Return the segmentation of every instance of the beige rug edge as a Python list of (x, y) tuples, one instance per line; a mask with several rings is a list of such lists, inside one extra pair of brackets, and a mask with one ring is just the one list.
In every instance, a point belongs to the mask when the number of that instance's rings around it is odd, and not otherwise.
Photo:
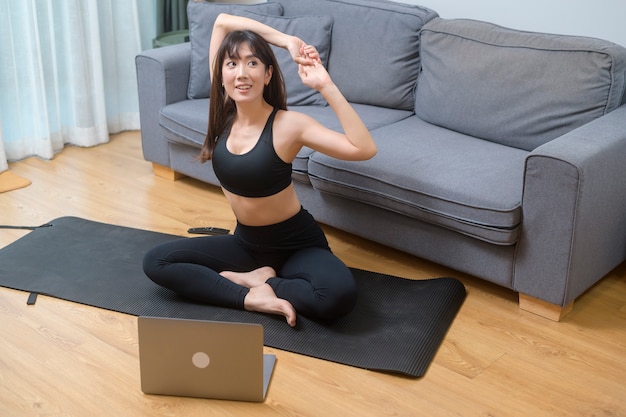
[(31, 181), (27, 179), (21, 177), (15, 174), (10, 171), (5, 171), (0, 173), (0, 193), (26, 187), (30, 185)]

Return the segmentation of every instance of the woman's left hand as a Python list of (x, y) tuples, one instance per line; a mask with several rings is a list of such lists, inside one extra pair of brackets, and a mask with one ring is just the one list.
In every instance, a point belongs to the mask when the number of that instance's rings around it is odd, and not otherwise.
[(321, 63), (315, 61), (307, 65), (299, 64), (298, 73), (304, 85), (305, 85), (320, 92), (325, 86), (332, 84), (329, 74)]
[(319, 53), (314, 46), (303, 44), (300, 49), (300, 57), (296, 61), (299, 65), (298, 72), (303, 83), (309, 87), (319, 91), (326, 85), (332, 82), (328, 73), (322, 64)]

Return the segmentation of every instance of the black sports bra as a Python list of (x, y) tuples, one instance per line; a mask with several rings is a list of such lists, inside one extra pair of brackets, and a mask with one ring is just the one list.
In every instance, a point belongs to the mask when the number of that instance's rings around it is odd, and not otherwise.
[(274, 109), (269, 117), (257, 143), (250, 151), (240, 155), (231, 153), (227, 148), (226, 144), (230, 131), (230, 127), (219, 137), (214, 150), (212, 159), (213, 169), (223, 188), (232, 193), (246, 197), (265, 197), (273, 195), (283, 190), (291, 184), (292, 164), (284, 162), (276, 153), (273, 144), (273, 134), (272, 125), (278, 109)]

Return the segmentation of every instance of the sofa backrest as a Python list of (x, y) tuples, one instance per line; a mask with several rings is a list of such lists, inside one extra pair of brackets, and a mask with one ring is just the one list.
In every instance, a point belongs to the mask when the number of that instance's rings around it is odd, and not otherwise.
[(626, 75), (626, 49), (610, 42), (592, 38), (546, 34), (518, 31), (483, 22), (462, 19), (448, 20), (436, 18), (427, 23), (422, 30), (421, 41), (422, 71), (417, 85), (415, 111), (418, 116), (428, 122), (473, 136), (529, 151), (619, 107), (625, 101)]
[(415, 97), (415, 85), (419, 73), (420, 63), (419, 51), (420, 31), (424, 24), (437, 16), (436, 12), (423, 7), (383, 0), (281, 0), (285, 16), (316, 15), (332, 16), (333, 20), (328, 71), (334, 81), (350, 102), (407, 110), (413, 110)]

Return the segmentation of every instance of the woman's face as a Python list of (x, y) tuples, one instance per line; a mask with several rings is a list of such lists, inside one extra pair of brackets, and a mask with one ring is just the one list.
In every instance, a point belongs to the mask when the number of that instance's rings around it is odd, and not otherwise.
[(243, 42), (237, 49), (236, 56), (226, 56), (222, 68), (222, 79), (226, 94), (236, 102), (251, 101), (263, 96), (263, 91), (266, 84), (270, 81), (272, 73), (272, 67), (267, 68), (260, 59), (253, 54), (248, 44)]

